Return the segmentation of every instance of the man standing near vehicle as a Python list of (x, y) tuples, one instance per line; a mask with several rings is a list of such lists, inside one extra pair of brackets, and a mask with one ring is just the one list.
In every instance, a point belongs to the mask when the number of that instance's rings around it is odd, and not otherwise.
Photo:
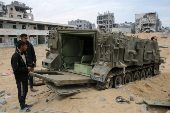
[(28, 66), (27, 56), (26, 54), (27, 46), (25, 42), (21, 41), (19, 42), (18, 42), (16, 50), (11, 59), (11, 66), (12, 66), (15, 77), (18, 90), (18, 98), (20, 105), (21, 109), (20, 112), (28, 112), (31, 110), (28, 108), (33, 106), (31, 105), (29, 105), (25, 104), (25, 101), (28, 90), (28, 77), (29, 79), (28, 74), (29, 72), (34, 70), (34, 68)]
[[(21, 36), (21, 40), (19, 41), (22, 41), (26, 43), (27, 47), (27, 52), (26, 50), (27, 54), (28, 62), (28, 66), (32, 67), (32, 66), (36, 67), (36, 57), (33, 45), (28, 41), (27, 34), (21, 34), (20, 38)], [(29, 81), (30, 86), (30, 90), (34, 92), (39, 91), (35, 89), (33, 87), (33, 76), (30, 76)]]

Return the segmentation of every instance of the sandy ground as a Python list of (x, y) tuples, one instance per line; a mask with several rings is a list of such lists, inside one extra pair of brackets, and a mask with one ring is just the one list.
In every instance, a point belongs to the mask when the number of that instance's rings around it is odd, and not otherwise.
[[(35, 88), (40, 90), (37, 92), (31, 92), (29, 89), (27, 97), (26, 103), (31, 104), (37, 101), (40, 101), (32, 107), (30, 111), (37, 111), (41, 113), (43, 109), (47, 110), (64, 112), (75, 113), (141, 113), (141, 105), (134, 103), (136, 102), (140, 102), (144, 99), (150, 99), (168, 101), (170, 100), (170, 97), (167, 95), (170, 94), (170, 81), (169, 83), (170, 78), (169, 73), (170, 65), (170, 37), (166, 38), (162, 38), (158, 33), (142, 33), (137, 35), (141, 38), (149, 38), (149, 40), (151, 36), (159, 36), (158, 41), (160, 45), (168, 46), (169, 48), (161, 48), (162, 51), (161, 54), (162, 57), (166, 57), (166, 63), (161, 65), (160, 70), (161, 74), (151, 78), (147, 78), (146, 80), (138, 81), (126, 85), (119, 89), (109, 89), (101, 91), (98, 91), (93, 88), (88, 88), (89, 91), (84, 92), (68, 97), (63, 97), (57, 96), (55, 93), (45, 92), (50, 90), (44, 85), (42, 86), (35, 86)], [(15, 48), (0, 48), (0, 89), (5, 89), (5, 92), (9, 92), (11, 93), (10, 97), (6, 98), (4, 96), (0, 98), (5, 98), (7, 102), (4, 106), (0, 107), (0, 111), (5, 108), (7, 113), (16, 113), (19, 109), (19, 105), (17, 94), (17, 88), (13, 74), (8, 76), (1, 76), (12, 71), (11, 64), (10, 66), (11, 57), (14, 52)], [(48, 47), (44, 45), (40, 45), (35, 47), (35, 51), (37, 56), (37, 65), (36, 69), (42, 69), (41, 65), (42, 61), (45, 57), (46, 51), (44, 50)], [(148, 106), (149, 112), (154, 113), (157, 111), (157, 113), (164, 113), (169, 109), (166, 107), (161, 107), (151, 106), (153, 107)], [(121, 96), (126, 99), (130, 100), (130, 95), (134, 95), (134, 100), (129, 103), (117, 103), (115, 99), (117, 96)], [(84, 99), (69, 99), (72, 97), (79, 97)], [(148, 82), (153, 88), (144, 85)], [(98, 98), (102, 97), (106, 99), (105, 101), (102, 101)], [(14, 109), (10, 110), (13, 106), (17, 106), (18, 109)], [(162, 91), (163, 88), (167, 92)], [(47, 98), (50, 101), (46, 102)], [(37, 95), (34, 98), (33, 95)], [(132, 34), (127, 34), (130, 35)]]

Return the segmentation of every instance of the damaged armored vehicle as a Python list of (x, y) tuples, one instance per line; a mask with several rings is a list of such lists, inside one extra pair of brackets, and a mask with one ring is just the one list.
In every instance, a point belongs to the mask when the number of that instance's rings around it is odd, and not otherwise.
[(78, 92), (79, 88), (82, 84), (87, 84), (96, 83), (97, 87), (102, 89), (114, 87), (115, 88), (119, 87), (120, 85), (154, 76), (154, 75), (159, 74), (159, 66), (163, 61), (160, 57), (160, 52), (158, 42), (146, 39), (141, 39), (137, 37), (131, 36), (126, 36), (119, 32), (107, 33), (102, 33), (96, 30), (60, 30), (54, 31), (50, 31), (48, 42), (48, 48), (46, 55), (46, 59), (42, 63), (43, 67), (47, 70), (37, 70), (33, 72), (30, 72), (31, 75), (42, 79), (46, 81), (47, 86), (53, 89), (60, 95), (65, 95), (73, 93)]

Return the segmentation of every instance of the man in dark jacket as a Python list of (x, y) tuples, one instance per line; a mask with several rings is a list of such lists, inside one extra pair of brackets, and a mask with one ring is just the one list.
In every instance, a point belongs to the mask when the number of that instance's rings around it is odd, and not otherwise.
[[(21, 36), (21, 40), (19, 41), (22, 41), (26, 43), (27, 47), (27, 52), (26, 50), (27, 54), (28, 62), (28, 66), (32, 67), (34, 65), (35, 68), (36, 66), (36, 57), (33, 45), (27, 40), (28, 38), (27, 39), (27, 34), (21, 34), (20, 38)], [(34, 92), (39, 91), (35, 89), (33, 87), (33, 78), (31, 75), (29, 79), (30, 86), (30, 90)]]
[(21, 41), (19, 43), (18, 41), (17, 48), (11, 59), (11, 66), (12, 66), (15, 77), (18, 90), (18, 97), (21, 109), (20, 111), (23, 112), (28, 112), (31, 110), (27, 107), (31, 107), (31, 105), (26, 105), (25, 102), (26, 97), (28, 90), (28, 77), (29, 79), (28, 74), (29, 72), (34, 70), (34, 68), (28, 66), (27, 56), (25, 51), (27, 50), (27, 46), (25, 42)]

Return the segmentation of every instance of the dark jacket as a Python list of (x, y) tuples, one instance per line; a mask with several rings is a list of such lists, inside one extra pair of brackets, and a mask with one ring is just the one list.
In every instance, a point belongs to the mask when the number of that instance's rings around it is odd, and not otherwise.
[[(27, 61), (28, 59), (28, 66), (30, 66), (34, 63), (36, 63), (36, 57), (33, 45), (28, 41), (26, 42), (27, 48), (27, 52), (26, 50), (27, 54), (27, 59), (28, 57)], [(21, 41), (20, 39), (18, 42)]]
[(21, 53), (17, 48), (11, 59), (11, 66), (12, 66), (16, 81), (17, 82), (27, 81), (28, 79), (28, 73), (27, 62), (27, 58), (26, 53), (22, 53), (25, 55), (26, 59), (26, 65), (25, 63), (21, 56)]

